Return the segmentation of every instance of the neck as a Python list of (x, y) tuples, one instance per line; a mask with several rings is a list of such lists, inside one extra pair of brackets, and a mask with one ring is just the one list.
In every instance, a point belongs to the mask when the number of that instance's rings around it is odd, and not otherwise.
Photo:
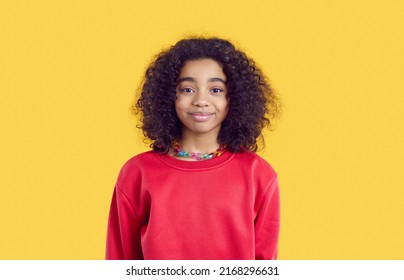
[(194, 134), (191, 134), (184, 132), (181, 139), (180, 138), (179, 143), (184, 151), (194, 152), (205, 153), (209, 153), (214, 151), (219, 148), (219, 144), (217, 140), (217, 135), (210, 135), (202, 134), (198, 135)]

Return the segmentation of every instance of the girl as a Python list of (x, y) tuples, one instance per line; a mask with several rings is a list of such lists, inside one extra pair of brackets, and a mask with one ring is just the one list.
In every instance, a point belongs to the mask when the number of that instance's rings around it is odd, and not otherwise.
[(152, 151), (140, 154), (127, 161), (120, 171), (113, 195), (108, 223), (106, 259), (276, 259), (279, 227), (279, 195), (277, 175), (268, 163), (256, 154), (257, 142), (263, 128), (269, 125), (279, 111), (279, 102), (262, 73), (252, 60), (228, 41), (216, 38), (191, 38), (182, 40), (167, 50), (161, 52), (147, 70), (141, 89), (140, 98), (132, 108), (141, 114), (142, 128), (146, 137), (151, 140)]

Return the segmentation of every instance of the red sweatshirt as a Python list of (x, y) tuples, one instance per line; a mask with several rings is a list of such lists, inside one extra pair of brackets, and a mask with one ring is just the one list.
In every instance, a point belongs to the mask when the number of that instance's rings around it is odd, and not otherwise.
[(118, 177), (112, 200), (108, 224), (106, 259), (201, 259), (276, 259), (279, 227), (279, 191), (276, 173), (267, 162), (254, 153), (248, 152), (236, 153), (224, 152), (223, 156), (203, 161), (185, 161), (150, 151), (131, 158), (122, 168)]

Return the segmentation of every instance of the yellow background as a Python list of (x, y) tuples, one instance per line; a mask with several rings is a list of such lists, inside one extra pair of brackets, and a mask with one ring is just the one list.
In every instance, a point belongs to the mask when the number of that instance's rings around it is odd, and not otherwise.
[(39, 1), (1, 1), (0, 8), (0, 112), (1, 126), (0, 149), (0, 259), (103, 259), (107, 217), (112, 191), (119, 169), (128, 158), (149, 148), (141, 140), (128, 110), (144, 70), (153, 55), (188, 34), (216, 35), (232, 40), (257, 61), (267, 75), (284, 102), (284, 114), (275, 133), (267, 134), (267, 148), (261, 153), (274, 167), (280, 176), (282, 212), (279, 259), (404, 259), (404, 173), (403, 169), (404, 37), (404, 1), (352, 1), (292, 0), (250, 1), (217, 0), (191, 1), (67, 1), (59, 0)]

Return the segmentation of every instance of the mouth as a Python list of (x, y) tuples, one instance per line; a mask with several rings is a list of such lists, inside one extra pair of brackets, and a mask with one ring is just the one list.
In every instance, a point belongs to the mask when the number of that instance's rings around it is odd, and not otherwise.
[(205, 112), (191, 112), (187, 114), (194, 120), (199, 122), (203, 122), (209, 120), (214, 114), (215, 113)]

